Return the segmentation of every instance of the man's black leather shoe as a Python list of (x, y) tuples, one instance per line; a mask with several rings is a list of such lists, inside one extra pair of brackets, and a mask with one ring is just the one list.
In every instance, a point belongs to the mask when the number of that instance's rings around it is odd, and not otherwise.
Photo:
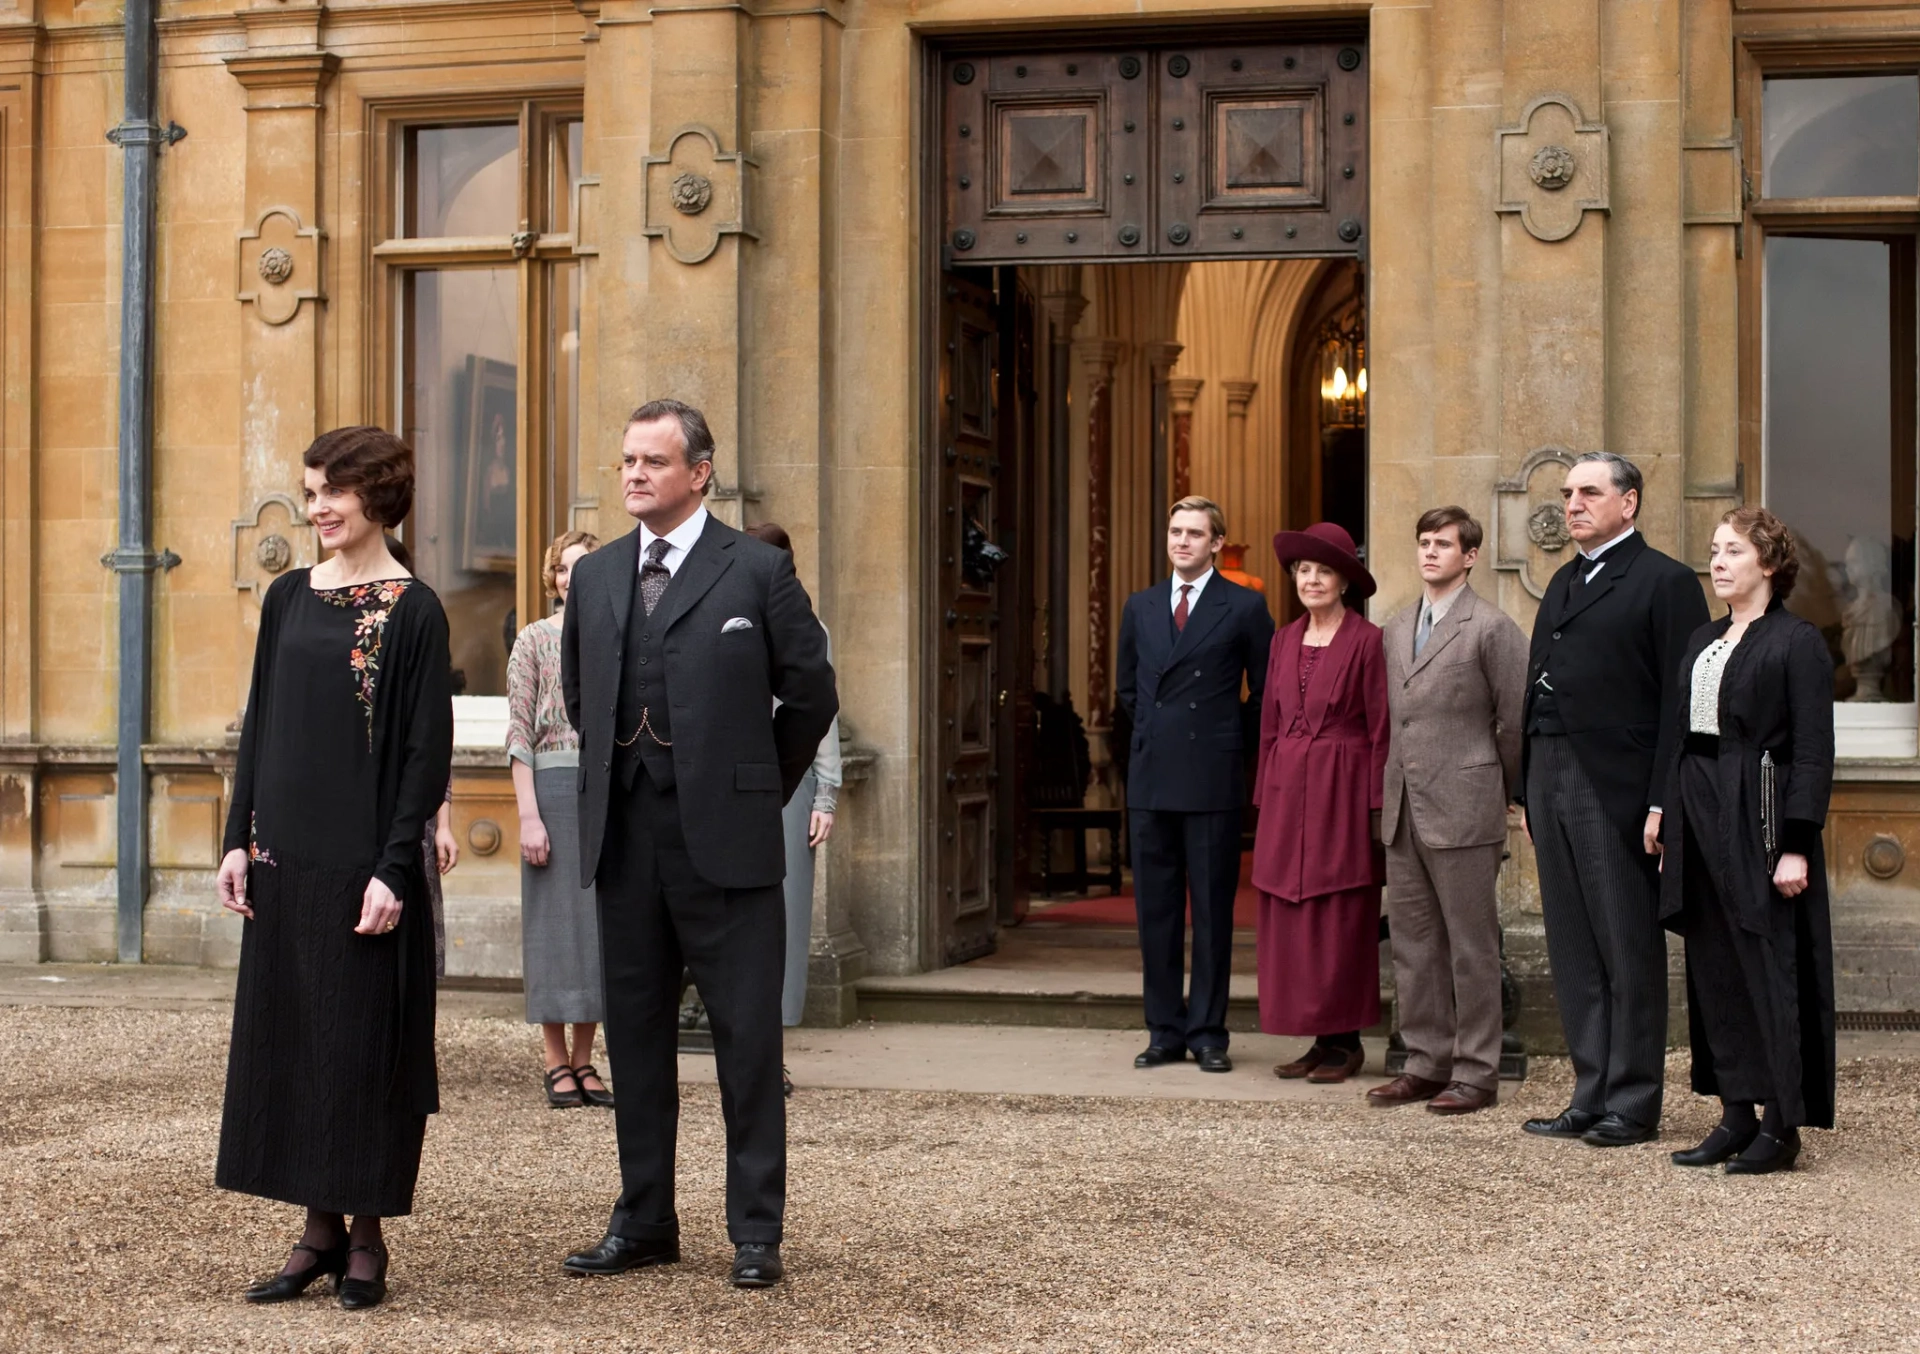
[(1195, 1051), (1195, 1058), (1202, 1072), (1225, 1073), (1232, 1071), (1232, 1062), (1225, 1048), (1208, 1047)]
[(681, 1259), (677, 1239), (631, 1239), (609, 1232), (598, 1244), (585, 1250), (569, 1255), (563, 1263), (563, 1269), (573, 1276), (610, 1275), (648, 1266), (676, 1263)]
[(1607, 1147), (1631, 1145), (1653, 1141), (1658, 1137), (1657, 1127), (1644, 1125), (1617, 1114), (1610, 1113), (1581, 1135), (1582, 1141), (1594, 1146)]
[(1151, 1046), (1135, 1057), (1134, 1064), (1136, 1069), (1154, 1068), (1184, 1061), (1185, 1057), (1185, 1048), (1164, 1048), (1157, 1046)]
[(1569, 1107), (1556, 1117), (1529, 1119), (1523, 1125), (1523, 1131), (1538, 1136), (1567, 1139), (1579, 1138), (1601, 1121), (1602, 1115)]
[(778, 1244), (760, 1243), (741, 1243), (737, 1248), (730, 1275), (730, 1281), (737, 1288), (763, 1288), (772, 1286), (781, 1280), (784, 1272)]

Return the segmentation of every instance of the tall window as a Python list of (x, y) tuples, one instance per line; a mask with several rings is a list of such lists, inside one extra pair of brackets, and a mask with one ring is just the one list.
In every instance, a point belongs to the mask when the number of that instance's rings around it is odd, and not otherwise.
[(1760, 248), (1760, 465), (1763, 501), (1793, 527), (1804, 560), (1791, 607), (1821, 629), (1832, 653), (1841, 752), (1852, 755), (1915, 756), (1916, 419), (1916, 230), (1920, 228), (1920, 74), (1771, 74), (1760, 83), (1761, 159), (1753, 211)]
[(530, 101), (419, 121), (395, 119), (387, 128), (387, 238), (374, 249), (384, 305), (385, 421), (413, 443), (419, 461), (415, 510), (402, 530), (420, 574), (442, 598), (449, 618), (456, 694), (504, 696), (506, 661), (516, 630), (545, 612), (540, 576), (547, 540), (570, 524), (578, 450), (579, 265), (572, 253), (572, 206), (581, 168), (582, 127), (577, 110)]

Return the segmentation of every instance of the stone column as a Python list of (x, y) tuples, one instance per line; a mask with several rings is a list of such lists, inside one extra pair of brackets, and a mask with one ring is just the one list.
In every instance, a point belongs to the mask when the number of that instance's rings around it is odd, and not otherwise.
[(1227, 399), (1227, 454), (1230, 471), (1229, 482), (1233, 495), (1231, 504), (1227, 506), (1231, 521), (1244, 521), (1247, 513), (1248, 483), (1246, 436), (1248, 409), (1259, 383), (1249, 379), (1228, 379), (1221, 383)]
[(1070, 585), (1072, 512), (1071, 507), (1071, 418), (1072, 332), (1089, 303), (1077, 290), (1049, 293), (1040, 299), (1050, 327), (1048, 414), (1048, 491), (1046, 519), (1049, 545), (1047, 569), (1047, 658), (1048, 690), (1055, 699), (1065, 699), (1070, 691)]
[[(813, 907), (809, 947), (808, 984), (803, 1020), (806, 1025), (838, 1027), (852, 1023), (858, 1016), (857, 982), (868, 972), (869, 951), (851, 924), (851, 888), (835, 884), (835, 838), (830, 838), (815, 851)], [(849, 725), (842, 721), (842, 801), (852, 788), (871, 779), (875, 753), (852, 745)]]
[(1191, 446), (1194, 405), (1204, 384), (1204, 379), (1189, 377), (1171, 377), (1168, 382), (1172, 450), (1171, 495), (1175, 502), (1191, 493)]
[(1168, 566), (1162, 541), (1167, 507), (1176, 497), (1171, 493), (1171, 444), (1169, 379), (1173, 367), (1183, 349), (1181, 344), (1168, 340), (1154, 340), (1143, 345), (1143, 353), (1149, 369), (1151, 385), (1150, 412), (1150, 470), (1151, 482), (1146, 539), (1149, 543), (1150, 580), (1156, 582), (1165, 577)]
[[(236, 299), (241, 302), (241, 496), (234, 534), (233, 578), (258, 599), (278, 572), (316, 562), (317, 546), (299, 508), (300, 456), (320, 430), (319, 311), (324, 302), (325, 229), (320, 219), (322, 167), (322, 95), (339, 62), (318, 46), (318, 10), (299, 11), (302, 21), (279, 9), (241, 11), (251, 48), (270, 47), (226, 59), (227, 68), (245, 90), (247, 111), (244, 204), (238, 244)], [(248, 663), (236, 674), (244, 693)], [(243, 659), (252, 652), (250, 642), (239, 647)], [(249, 607), (249, 625), (258, 611)]]
[(1125, 347), (1118, 339), (1100, 338), (1075, 342), (1075, 352), (1084, 365), (1088, 398), (1088, 491), (1089, 585), (1088, 608), (1088, 709), (1085, 717), (1090, 730), (1104, 730), (1110, 727), (1109, 706), (1111, 581), (1111, 525), (1112, 395), (1113, 369)]
[(651, 153), (643, 157), (644, 235), (649, 238), (646, 304), (634, 319), (645, 335), (647, 397), (672, 397), (696, 406), (705, 413), (716, 443), (715, 482), (707, 506), (730, 525), (743, 526), (741, 495), (749, 473), (742, 454), (751, 437), (742, 400), (742, 365), (749, 355), (743, 252), (754, 233), (749, 220), (755, 168), (744, 147), (750, 133), (746, 105), (751, 68), (752, 21), (743, 4), (670, 0), (650, 10), (649, 120)]

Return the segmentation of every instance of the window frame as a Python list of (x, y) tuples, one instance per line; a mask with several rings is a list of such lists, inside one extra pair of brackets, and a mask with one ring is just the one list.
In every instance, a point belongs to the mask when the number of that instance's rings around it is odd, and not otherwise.
[[(516, 277), (516, 531), (515, 606), (521, 625), (547, 613), (543, 573), (549, 523), (570, 519), (576, 503), (556, 504), (555, 461), (547, 443), (554, 424), (549, 407), (553, 358), (550, 325), (565, 297), (557, 263), (580, 268), (577, 239), (579, 167), (573, 167), (574, 188), (555, 182), (555, 143), (569, 123), (584, 122), (584, 94), (577, 86), (501, 92), (496, 95), (456, 94), (384, 101), (369, 106), (367, 174), (367, 247), (366, 370), (371, 422), (406, 433), (401, 386), (412, 350), (401, 334), (409, 278), (423, 270), (512, 267)], [(408, 134), (418, 128), (507, 123), (518, 127), (521, 217), (513, 233), (475, 237), (410, 237), (404, 181)], [(494, 723), (504, 719), (504, 697), (455, 697), (462, 744), (488, 737)]]
[[(1766, 352), (1765, 279), (1766, 242), (1771, 236), (1920, 237), (1920, 196), (1771, 199), (1765, 198), (1763, 87), (1768, 78), (1920, 73), (1920, 33), (1905, 37), (1874, 35), (1871, 41), (1816, 40), (1797, 34), (1772, 35), (1760, 33), (1736, 39), (1735, 109), (1748, 159), (1742, 166), (1743, 219), (1737, 230), (1738, 377), (1739, 381), (1739, 491), (1742, 502), (1765, 503)], [(1835, 704), (1837, 755), (1843, 760), (1913, 762), (1920, 757), (1920, 695), (1908, 703)], [(1920, 382), (1913, 362), (1899, 366), (1895, 378), (1907, 387), (1894, 392), (1904, 414), (1896, 414), (1896, 436), (1902, 423), (1911, 443), (1909, 473), (1920, 475)], [(1920, 659), (1920, 619), (1918, 615), (1909, 639)], [(1907, 297), (1908, 312), (1920, 317), (1920, 295)], [(1920, 360), (1920, 333), (1909, 333), (1907, 341)], [(1920, 542), (1920, 500), (1917, 496), (1913, 531)], [(1920, 597), (1920, 577), (1910, 581)]]

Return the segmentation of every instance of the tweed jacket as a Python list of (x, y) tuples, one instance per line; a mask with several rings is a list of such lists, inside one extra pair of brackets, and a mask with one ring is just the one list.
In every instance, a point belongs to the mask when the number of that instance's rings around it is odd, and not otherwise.
[(1403, 788), (1420, 842), (1437, 849), (1495, 845), (1504, 842), (1506, 805), (1519, 782), (1528, 649), (1525, 635), (1511, 618), (1465, 585), (1434, 629), (1418, 660), (1412, 647), (1421, 604), (1417, 602), (1392, 616), (1384, 630), (1392, 734), (1384, 782), (1382, 839), (1392, 845), (1402, 827)]

